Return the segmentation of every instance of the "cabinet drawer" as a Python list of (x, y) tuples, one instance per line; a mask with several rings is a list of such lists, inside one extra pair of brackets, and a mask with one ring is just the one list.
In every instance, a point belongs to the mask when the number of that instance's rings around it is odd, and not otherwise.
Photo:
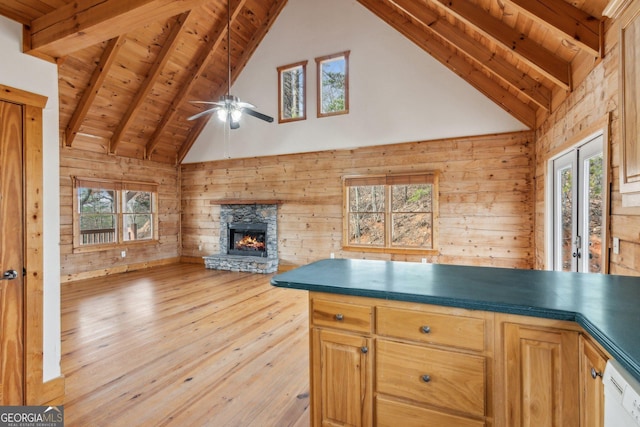
[(315, 326), (325, 326), (339, 329), (365, 333), (371, 333), (372, 317), (372, 307), (363, 305), (345, 303), (329, 301), (318, 299), (312, 299), (312, 321)]
[(461, 411), (478, 416), (485, 416), (485, 361), (484, 357), (378, 339), (376, 347), (377, 392), (403, 398), (439, 407)]
[(440, 412), (399, 402), (378, 397), (376, 401), (376, 418), (378, 427), (394, 427), (400, 425), (404, 427), (440, 427), (445, 426), (468, 427), (485, 427), (485, 422), (449, 414), (445, 414)]
[(485, 330), (485, 321), (482, 319), (402, 309), (387, 307), (377, 307), (377, 334), (423, 342), (469, 349), (479, 351), (484, 350)]

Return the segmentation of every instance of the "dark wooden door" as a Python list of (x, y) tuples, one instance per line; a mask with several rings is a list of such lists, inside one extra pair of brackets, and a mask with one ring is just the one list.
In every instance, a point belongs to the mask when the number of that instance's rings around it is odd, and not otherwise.
[[(23, 261), (24, 255), (23, 232), (23, 158), (22, 154), (23, 138), (23, 107), (19, 105), (0, 101), (0, 279), (0, 312), (0, 405), (23, 405), (23, 324)], [(9, 273), (15, 271), (15, 278)]]

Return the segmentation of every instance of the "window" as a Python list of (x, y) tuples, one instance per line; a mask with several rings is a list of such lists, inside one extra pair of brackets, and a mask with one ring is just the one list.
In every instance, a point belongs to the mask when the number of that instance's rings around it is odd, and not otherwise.
[(157, 240), (157, 184), (120, 181), (114, 181), (74, 178), (74, 249), (83, 248), (103, 248), (133, 242)]
[(344, 191), (345, 211), (343, 221), (343, 244), (345, 249), (362, 250), (375, 252), (404, 253), (412, 252), (423, 253), (435, 253), (437, 249), (437, 238), (438, 176), (436, 172), (396, 175), (357, 176), (344, 178)]
[(323, 117), (342, 114), (347, 114), (349, 111), (349, 100), (348, 63), (349, 51), (345, 51), (337, 54), (316, 58), (318, 83), (317, 86), (317, 113), (318, 117)]
[(279, 81), (279, 123), (284, 123), (306, 119), (306, 98), (305, 94), (306, 76), (306, 61), (296, 63), (283, 66), (277, 68)]

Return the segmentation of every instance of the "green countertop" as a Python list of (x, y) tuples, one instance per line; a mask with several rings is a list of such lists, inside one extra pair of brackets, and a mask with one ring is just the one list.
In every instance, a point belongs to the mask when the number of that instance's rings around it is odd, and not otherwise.
[(312, 291), (432, 304), (571, 321), (578, 323), (640, 382), (640, 277), (497, 268), (366, 260), (326, 259), (272, 277), (271, 282), (274, 286)]

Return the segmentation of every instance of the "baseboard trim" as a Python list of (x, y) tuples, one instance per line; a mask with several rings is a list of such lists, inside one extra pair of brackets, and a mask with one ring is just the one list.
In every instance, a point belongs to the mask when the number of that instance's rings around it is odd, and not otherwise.
[(203, 257), (183, 256), (180, 258), (180, 262), (183, 263), (200, 264), (204, 265), (205, 264), (204, 259)]
[(64, 404), (65, 394), (65, 387), (66, 381), (64, 376), (59, 376), (43, 383), (39, 387), (35, 387), (39, 390), (32, 390), (27, 392), (27, 405), (58, 406)]
[(139, 263), (119, 266), (103, 269), (85, 272), (72, 274), (61, 276), (61, 283), (71, 282), (81, 280), (105, 276), (150, 268), (158, 266), (180, 263), (181, 261), (181, 257), (173, 257), (164, 259)]

